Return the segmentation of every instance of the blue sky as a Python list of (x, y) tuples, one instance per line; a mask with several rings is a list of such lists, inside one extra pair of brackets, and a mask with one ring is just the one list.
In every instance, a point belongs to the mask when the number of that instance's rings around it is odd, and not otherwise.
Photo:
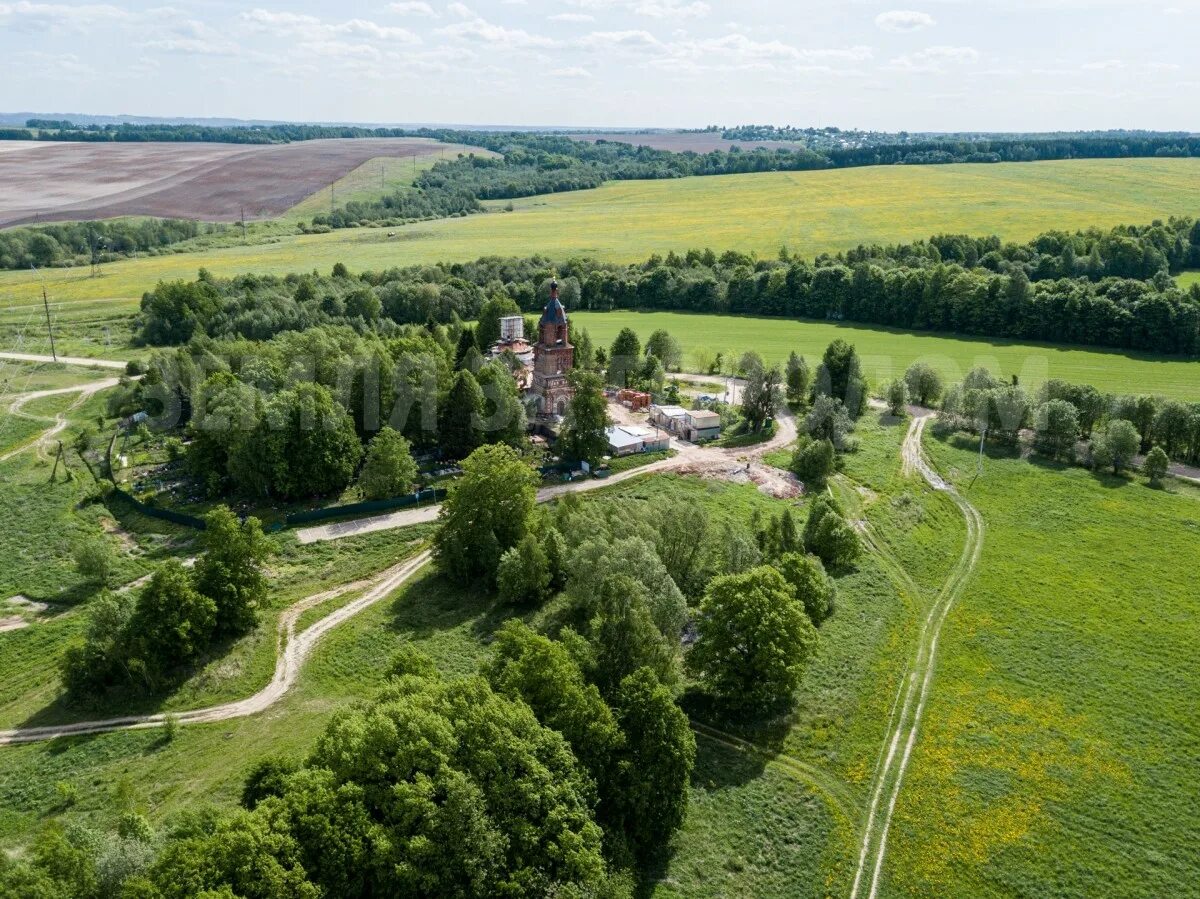
[(1120, 127), (1199, 130), (1200, 0), (955, 0), (788, 2), (697, 0), (367, 0), (270, 4), (98, 2), (80, 4), (0, 0), (0, 110), (353, 121), (620, 126), (696, 126), (758, 122), (901, 130), (1065, 130)]

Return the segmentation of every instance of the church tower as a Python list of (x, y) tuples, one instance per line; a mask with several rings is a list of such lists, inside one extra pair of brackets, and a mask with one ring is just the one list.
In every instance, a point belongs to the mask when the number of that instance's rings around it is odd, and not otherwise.
[(567, 374), (573, 367), (574, 349), (569, 340), (567, 314), (559, 298), (557, 281), (552, 279), (550, 287), (550, 298), (545, 307), (538, 326), (538, 341), (534, 349), (534, 366), (531, 393), (537, 398), (538, 413), (563, 415), (573, 392), (567, 380)]

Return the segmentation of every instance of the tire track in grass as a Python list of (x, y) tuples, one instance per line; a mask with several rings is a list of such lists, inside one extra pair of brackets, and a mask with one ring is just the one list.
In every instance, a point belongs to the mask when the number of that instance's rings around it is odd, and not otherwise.
[(857, 805), (846, 783), (834, 775), (815, 766), (780, 752), (764, 748), (754, 743), (692, 719), (690, 726), (695, 733), (730, 749), (740, 752), (753, 754), (782, 769), (824, 795), (830, 808), (843, 819), (843, 823), (852, 824), (860, 817)]
[(850, 895), (852, 899), (875, 899), (878, 893), (892, 818), (919, 729), (933, 677), (941, 628), (955, 602), (961, 595), (978, 564), (983, 544), (984, 523), (978, 511), (937, 473), (924, 455), (921, 440), (929, 417), (927, 413), (914, 416), (902, 448), (903, 468), (906, 473), (918, 472), (931, 488), (947, 493), (963, 514), (968, 529), (962, 553), (922, 622), (916, 653), (902, 684), (904, 695), (898, 718), (891, 726), (884, 743), (886, 752), (876, 774), (863, 830), (855, 876)]

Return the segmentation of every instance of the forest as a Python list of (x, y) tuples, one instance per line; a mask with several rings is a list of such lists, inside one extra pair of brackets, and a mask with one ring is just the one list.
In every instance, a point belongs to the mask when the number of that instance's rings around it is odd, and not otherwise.
[(1170, 274), (1200, 263), (1200, 224), (1188, 218), (1140, 227), (1046, 233), (1025, 244), (1001, 243), (997, 238), (944, 235), (911, 244), (865, 247), (808, 261), (783, 254), (771, 261), (732, 251), (692, 250), (625, 266), (587, 259), (485, 258), (469, 263), (443, 263), (351, 275), (341, 267), (337, 277), (243, 275), (228, 281), (204, 275), (196, 282), (163, 284), (143, 297), (136, 340), (151, 345), (182, 344), (198, 332), (219, 338), (266, 339), (276, 333), (330, 323), (347, 323), (361, 330), (386, 329), (389, 324), (474, 320), (487, 298), (504, 297), (525, 312), (539, 309), (551, 273), (559, 275), (567, 308), (587, 310), (655, 309), (832, 320), (1001, 338), (1101, 346), (1187, 356), (1200, 355), (1200, 287), (1181, 288)]

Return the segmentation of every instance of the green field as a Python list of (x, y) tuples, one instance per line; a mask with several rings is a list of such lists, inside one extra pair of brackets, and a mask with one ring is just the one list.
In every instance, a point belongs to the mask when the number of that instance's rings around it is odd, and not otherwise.
[[(104, 266), (101, 277), (91, 278), (87, 268), (53, 270), (43, 273), (58, 319), (74, 341), (70, 348), (102, 356), (106, 344), (124, 345), (127, 335), (119, 318), (135, 310), (138, 298), (161, 279), (192, 278), (202, 266), (219, 275), (327, 270), (340, 260), (353, 270), (378, 269), (415, 263), (469, 260), (485, 255), (527, 256), (538, 252), (558, 259), (585, 254), (627, 263), (655, 253), (699, 247), (753, 251), (772, 257), (783, 246), (806, 257), (868, 243), (919, 239), (938, 233), (997, 234), (1009, 240), (1027, 239), (1047, 229), (1142, 223), (1172, 215), (1200, 212), (1200, 159), (1136, 159), (978, 165), (873, 167), (822, 172), (776, 173), (608, 183), (598, 189), (514, 200), (514, 212), (481, 215), (387, 228), (348, 229), (322, 235), (279, 236), (270, 242), (115, 262)], [(0, 272), (0, 344), (20, 331), (37, 340), (42, 282), (30, 272)]]
[[(1200, 824), (1193, 767), (1200, 736), (1200, 679), (1195, 664), (1200, 602), (1188, 564), (1200, 545), (1200, 493), (1177, 486), (1174, 494), (1074, 468), (1036, 464), (996, 455), (968, 494), (987, 522), (980, 569), (943, 629), (940, 661), (920, 739), (896, 810), (888, 866), (891, 896), (961, 895), (1162, 896), (1192, 894), (1200, 874), (1200, 852), (1193, 837)], [(957, 474), (962, 488), (974, 473), (975, 442), (926, 440), (939, 469)]]
[(1025, 387), (1033, 389), (1049, 377), (1092, 384), (1102, 391), (1159, 393), (1180, 399), (1200, 400), (1200, 362), (1158, 357), (1127, 351), (1056, 347), (983, 339), (975, 339), (821, 322), (679, 313), (618, 311), (602, 313), (573, 312), (573, 325), (587, 329), (597, 345), (608, 346), (622, 327), (632, 327), (644, 341), (653, 331), (664, 327), (683, 344), (685, 367), (693, 367), (691, 352), (697, 348), (735, 358), (746, 350), (756, 350), (769, 363), (783, 363), (792, 350), (804, 355), (814, 368), (828, 343), (841, 337), (856, 346), (869, 382), (876, 386), (903, 373), (917, 359), (934, 365), (951, 382), (959, 380), (971, 368), (982, 364), (1006, 379), (1015, 373)]
[(1176, 279), (1181, 286), (1188, 287), (1196, 284), (1200, 284), (1200, 271), (1190, 271), (1180, 274)]

